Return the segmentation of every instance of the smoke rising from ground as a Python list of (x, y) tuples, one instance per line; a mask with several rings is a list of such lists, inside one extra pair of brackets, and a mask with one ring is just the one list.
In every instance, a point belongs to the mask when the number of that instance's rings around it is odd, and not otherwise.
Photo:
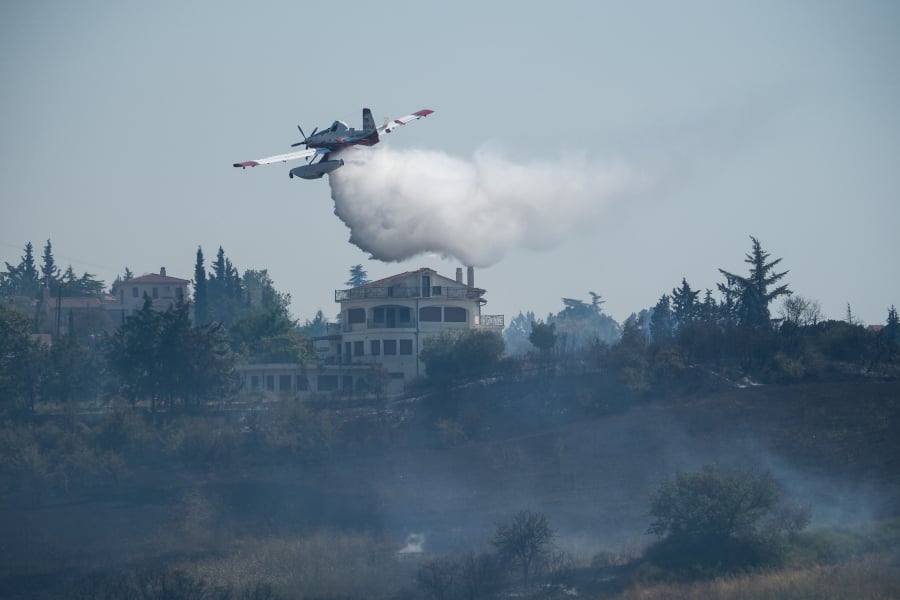
[(469, 266), (486, 267), (498, 262), (511, 248), (520, 247), (535, 250), (553, 248), (570, 235), (590, 233), (611, 203), (629, 198), (647, 187), (647, 178), (624, 163), (595, 163), (579, 155), (517, 164), (494, 151), (479, 149), (471, 160), (463, 160), (441, 152), (421, 150), (397, 150), (381, 147), (376, 150), (360, 147), (342, 154), (346, 166), (329, 175), (336, 215), (351, 229), (350, 241), (373, 257), (386, 262), (400, 261), (431, 252), (454, 258)]

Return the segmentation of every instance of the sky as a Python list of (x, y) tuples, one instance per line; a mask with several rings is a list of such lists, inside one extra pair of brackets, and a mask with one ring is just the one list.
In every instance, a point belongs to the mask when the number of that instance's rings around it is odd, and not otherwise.
[[(16, 265), (30, 240), (38, 257), (50, 238), (57, 263), (111, 282), (128, 268), (137, 275), (166, 269), (169, 275), (191, 279), (198, 245), (210, 263), (220, 245), (238, 269), (267, 269), (278, 290), (292, 294), (292, 314), (303, 322), (321, 308), (330, 319), (338, 313), (333, 290), (345, 288), (350, 266), (362, 263), (371, 280), (426, 266), (452, 278), (464, 261), (476, 265), (476, 285), (487, 290), (484, 314), (556, 313), (565, 297), (590, 301), (589, 291), (602, 295), (605, 311), (620, 322), (686, 281), (695, 289), (714, 289), (723, 278), (717, 269), (746, 274), (752, 235), (760, 241), (794, 292), (819, 303), (826, 318), (845, 318), (848, 303), (855, 318), (867, 324), (884, 323), (889, 306), (900, 304), (900, 35), (900, 5), (895, 2), (751, 1), (486, 3), (358, 2), (48, 2), (0, 2), (0, 190), (0, 259)], [(377, 122), (429, 107), (436, 113), (394, 131), (360, 161), (318, 181), (288, 179), (289, 164), (236, 170), (231, 163), (289, 151), (300, 135), (339, 119), (360, 128), (362, 107), (371, 107)], [(418, 243), (397, 248), (396, 241), (415, 235)]]

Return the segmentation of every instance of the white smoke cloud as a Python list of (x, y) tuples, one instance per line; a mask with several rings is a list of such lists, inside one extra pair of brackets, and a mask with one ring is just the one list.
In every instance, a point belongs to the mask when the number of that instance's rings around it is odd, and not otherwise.
[(590, 233), (610, 203), (631, 196), (647, 187), (647, 178), (623, 163), (602, 164), (590, 162), (582, 155), (518, 164), (491, 150), (478, 150), (470, 162), (437, 151), (378, 149), (356, 148), (343, 154), (345, 166), (329, 175), (336, 215), (351, 229), (350, 241), (382, 262), (400, 261), (431, 252), (456, 259), (469, 266), (486, 267), (496, 263), (512, 248), (549, 249), (573, 234)]

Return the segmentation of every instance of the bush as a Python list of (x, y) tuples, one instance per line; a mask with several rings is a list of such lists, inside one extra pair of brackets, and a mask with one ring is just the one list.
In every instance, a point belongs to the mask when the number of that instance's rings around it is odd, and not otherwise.
[(648, 549), (647, 558), (654, 564), (673, 570), (700, 576), (711, 576), (782, 564), (789, 542), (809, 523), (810, 513), (808, 509), (795, 507), (785, 503), (780, 489), (770, 473), (755, 473), (742, 469), (726, 470), (708, 464), (696, 473), (679, 472), (674, 479), (665, 480), (651, 498), (650, 515), (655, 518), (648, 531), (663, 538)]

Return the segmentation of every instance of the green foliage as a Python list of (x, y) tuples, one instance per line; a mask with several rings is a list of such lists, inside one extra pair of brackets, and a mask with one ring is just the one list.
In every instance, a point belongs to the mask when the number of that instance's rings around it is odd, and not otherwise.
[(195, 327), (191, 327), (188, 305), (183, 301), (171, 306), (164, 312), (154, 311), (150, 299), (145, 299), (144, 307), (135, 315), (127, 317), (108, 341), (107, 356), (111, 370), (121, 383), (121, 388), (133, 402), (146, 398), (150, 399), (155, 410), (158, 406), (173, 408), (178, 400), (186, 408), (199, 408), (204, 401), (226, 391), (233, 360), (228, 353), (221, 327), (217, 324)]
[(47, 350), (45, 346), (30, 337), (31, 322), (28, 318), (0, 303), (0, 415), (10, 415), (31, 412), (38, 397), (42, 378), (48, 363)]
[(466, 330), (461, 332), (444, 333), (439, 336), (427, 339), (424, 347), (420, 354), (420, 358), (425, 365), (428, 379), (433, 383), (443, 387), (459, 381), (483, 377), (491, 373), (499, 366), (503, 351), (503, 339), (498, 333), (484, 330)]
[(349, 279), (344, 284), (353, 287), (358, 287), (370, 283), (365, 270), (361, 264), (358, 264), (351, 267), (349, 271), (350, 275)]
[(526, 510), (522, 510), (515, 514), (510, 522), (498, 525), (491, 541), (501, 559), (521, 569), (522, 579), (523, 584), (527, 585), (534, 567), (549, 555), (554, 534), (550, 528), (544, 515)]
[(532, 328), (532, 324), (536, 321), (535, 315), (532, 311), (528, 311), (524, 314), (520, 311), (517, 315), (510, 319), (506, 327), (503, 332), (503, 336), (506, 352), (509, 356), (519, 356), (524, 355), (532, 350), (533, 346), (529, 340)]
[(788, 541), (809, 523), (810, 511), (784, 504), (782, 492), (770, 473), (756, 473), (741, 469), (727, 470), (709, 464), (695, 473), (678, 472), (674, 479), (666, 479), (651, 497), (649, 513), (654, 519), (647, 531), (663, 538), (648, 550), (648, 558), (657, 565), (698, 575), (712, 575), (781, 564)]
[(592, 300), (591, 305), (573, 298), (562, 298), (564, 308), (554, 316), (548, 316), (547, 323), (555, 325), (557, 345), (562, 353), (572, 352), (593, 346), (599, 343), (611, 344), (618, 340), (621, 334), (621, 328), (612, 317), (603, 313), (601, 307), (603, 302), (598, 295), (591, 292)]
[(719, 269), (726, 279), (726, 284), (719, 284), (719, 289), (726, 297), (726, 303), (731, 309), (730, 316), (736, 323), (755, 328), (770, 328), (769, 306), (774, 299), (793, 293), (783, 284), (773, 289), (769, 289), (784, 277), (788, 272), (775, 273), (774, 269), (783, 259), (768, 261), (769, 253), (762, 250), (761, 243), (752, 235), (752, 252), (746, 255), (745, 262), (751, 266), (749, 275), (745, 277)]
[(0, 274), (0, 295), (7, 296), (23, 296), (32, 298), (37, 296), (40, 289), (40, 283), (39, 272), (35, 265), (32, 242), (27, 242), (25, 252), (17, 266), (12, 265), (6, 261), (7, 272)]
[(304, 363), (311, 353), (308, 340), (297, 330), (295, 323), (287, 314), (286, 309), (269, 304), (247, 313), (236, 321), (229, 331), (232, 347), (238, 352), (248, 357), (251, 362), (286, 363)]
[(551, 323), (547, 324), (539, 320), (531, 323), (531, 332), (527, 339), (544, 354), (556, 345), (557, 338), (555, 324)]

